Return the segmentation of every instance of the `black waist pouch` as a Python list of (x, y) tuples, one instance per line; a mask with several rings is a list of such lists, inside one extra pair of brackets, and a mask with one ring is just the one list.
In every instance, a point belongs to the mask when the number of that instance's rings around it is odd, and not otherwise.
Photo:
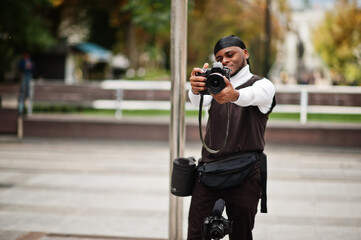
[(236, 186), (242, 183), (244, 180), (252, 170), (259, 159), (259, 153), (244, 153), (230, 156), (217, 161), (203, 164), (198, 167), (198, 175), (201, 182), (210, 187), (219, 190), (225, 189)]
[(198, 176), (200, 181), (207, 186), (217, 190), (222, 190), (236, 186), (242, 183), (247, 177), (253, 169), (258, 161), (260, 161), (261, 186), (262, 190), (261, 201), (261, 213), (267, 213), (267, 157), (264, 153), (254, 152), (251, 153), (247, 153), (235, 155), (230, 156), (217, 161), (203, 164), (198, 167)]
[(192, 194), (193, 189), (196, 177), (196, 162), (194, 158), (192, 157), (188, 157), (190, 158), (176, 158), (173, 162), (173, 169), (171, 179), (171, 192), (173, 195), (180, 196), (191, 196)]

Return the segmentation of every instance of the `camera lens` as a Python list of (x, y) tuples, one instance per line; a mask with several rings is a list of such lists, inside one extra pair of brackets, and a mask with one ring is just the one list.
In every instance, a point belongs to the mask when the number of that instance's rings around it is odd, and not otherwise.
[(221, 84), (220, 83), (219, 79), (217, 79), (213, 78), (211, 84), (213, 87), (217, 87)]
[(224, 81), (223, 76), (219, 73), (213, 73), (209, 75), (206, 81), (206, 85), (208, 89), (212, 94), (216, 94), (220, 92), (224, 89), (226, 85)]
[(222, 238), (224, 235), (224, 228), (223, 224), (219, 223), (215, 223), (212, 227), (210, 233), (211, 237), (214, 238)]

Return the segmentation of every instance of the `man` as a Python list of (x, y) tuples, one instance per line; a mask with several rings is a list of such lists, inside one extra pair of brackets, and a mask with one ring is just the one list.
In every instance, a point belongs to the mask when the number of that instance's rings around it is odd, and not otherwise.
[(32, 73), (34, 69), (34, 65), (28, 53), (24, 53), (22, 59), (20, 60), (18, 64), (18, 68), (22, 75), (22, 77), (20, 87), (19, 100), (18, 104), (19, 114), (23, 114), (23, 111), (25, 107), (25, 103), (27, 98), (30, 97), (30, 88), (32, 77)]
[[(226, 103), (228, 103), (230, 119), (229, 132), (226, 147), (218, 153), (210, 153), (203, 146), (202, 153), (202, 158), (198, 164), (202, 164), (216, 161), (223, 157), (246, 152), (264, 152), (264, 133), (268, 117), (275, 104), (274, 98), (275, 92), (274, 85), (268, 79), (259, 77), (252, 74), (249, 67), (249, 54), (243, 41), (234, 35), (230, 35), (219, 40), (214, 47), (214, 54), (216, 61), (231, 69), (231, 76), (230, 81), (224, 76), (226, 86), (219, 94), (204, 95), (203, 107), (210, 105), (208, 122), (204, 142), (213, 149), (221, 148), (226, 134), (227, 116)], [(220, 198), (224, 198), (226, 205), (226, 210), (228, 218), (233, 221), (233, 231), (230, 235), (230, 239), (251, 240), (254, 221), (261, 192), (260, 163), (257, 163), (243, 183), (234, 187), (222, 190), (216, 190), (205, 185), (201, 181), (196, 181), (192, 195), (191, 205), (189, 210), (188, 235), (189, 240), (202, 239), (201, 227), (205, 218), (212, 215), (212, 211), (215, 201)], [(206, 78), (197, 74), (204, 71), (200, 68), (193, 68), (190, 79), (191, 89), (188, 94), (192, 103), (198, 107), (200, 100), (200, 92), (206, 90), (205, 82)], [(207, 62), (202, 68), (208, 68)]]

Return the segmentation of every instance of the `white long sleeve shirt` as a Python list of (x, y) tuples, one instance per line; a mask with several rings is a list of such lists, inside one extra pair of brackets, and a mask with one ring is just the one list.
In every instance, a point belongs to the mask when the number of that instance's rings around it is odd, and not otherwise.
[[(272, 82), (265, 78), (261, 79), (262, 80), (257, 81), (251, 86), (239, 89), (239, 98), (235, 101), (233, 103), (243, 107), (250, 106), (257, 106), (262, 113), (266, 114), (271, 108), (272, 103), (275, 92), (275, 88)], [(233, 87), (235, 88), (243, 84), (249, 80), (253, 75), (249, 69), (249, 65), (247, 65), (239, 71), (236, 75), (231, 77), (230, 81)], [(188, 95), (190, 100), (195, 107), (199, 107), (200, 95), (195, 95), (190, 88)], [(213, 97), (210, 95), (204, 95), (203, 107), (210, 105), (212, 101)]]

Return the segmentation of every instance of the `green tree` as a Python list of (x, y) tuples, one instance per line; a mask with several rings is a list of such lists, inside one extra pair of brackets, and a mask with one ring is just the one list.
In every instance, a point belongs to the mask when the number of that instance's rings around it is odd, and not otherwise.
[(170, 14), (171, 0), (128, 0), (121, 10), (129, 16), (128, 27), (126, 42), (127, 49), (129, 50), (128, 55), (132, 61), (132, 65), (136, 68), (139, 64), (139, 53), (145, 52), (151, 61), (158, 61), (159, 58), (165, 58), (165, 66), (169, 68), (169, 61), (170, 57), (169, 55), (170, 33)]
[[(250, 62), (252, 67), (252, 71), (263, 76), (267, 74), (263, 69), (264, 61), (269, 57), (273, 63), (276, 53), (276, 43), (282, 36), (284, 27), (279, 23), (278, 15), (271, 14), (271, 43), (270, 56), (265, 56), (265, 20), (266, 0), (243, 1), (225, 0), (221, 2), (214, 0), (205, 1), (203, 0), (193, 0), (190, 4), (189, 16), (188, 47), (188, 63), (189, 71), (195, 66), (199, 66), (206, 62), (210, 62), (209, 58), (213, 51), (213, 47), (216, 41), (221, 37), (232, 34), (239, 36), (245, 43), (250, 53)], [(277, 11), (282, 12), (287, 11), (286, 3), (282, 0), (273, 0), (278, 8)]]
[(10, 65), (14, 58), (25, 52), (31, 53), (45, 50), (54, 43), (54, 37), (51, 33), (51, 25), (49, 21), (47, 21), (47, 15), (52, 7), (50, 0), (1, 0), (0, 3), (0, 82), (5, 80), (5, 73), (9, 71)]
[[(113, 52), (126, 54), (132, 63), (132, 67), (136, 69), (147, 61), (150, 68), (149, 63), (162, 62), (161, 67), (169, 68), (170, 50), (170, 30), (171, 0), (106, 0), (102, 1), (94, 0), (1, 0), (0, 5), (0, 51), (0, 75), (3, 76), (9, 64), (14, 57), (24, 51), (35, 52), (43, 51), (48, 47), (75, 35), (82, 35), (84, 41), (90, 41), (112, 50)], [(275, 54), (275, 48), (276, 40), (282, 38), (282, 27), (279, 23), (277, 15), (273, 14), (272, 19), (271, 56), (264, 56), (264, 25), (265, 0), (226, 0), (222, 1), (210, 0), (189, 0), (188, 49), (188, 66), (193, 67), (209, 60), (213, 45), (219, 37), (230, 34), (240, 35), (246, 43), (251, 54), (252, 69), (256, 72), (261, 73), (265, 57), (273, 59)], [(285, 0), (273, 0), (281, 10), (285, 8)]]
[(332, 74), (334, 83), (336, 84), (361, 85), (361, 66), (359, 57), (357, 53), (361, 46), (361, 9), (357, 4), (357, 0), (343, 0), (337, 2), (334, 9), (326, 13), (325, 18), (321, 25), (314, 31), (313, 39), (316, 50), (321, 56), (330, 69)]
[(63, 5), (71, 6), (71, 9), (81, 9), (83, 18), (72, 17), (77, 14), (71, 14), (68, 18), (69, 22), (86, 26), (89, 30), (88, 41), (93, 42), (110, 49), (115, 53), (121, 53), (126, 54), (131, 61), (131, 68), (138, 68), (141, 54), (146, 52), (152, 61), (168, 52), (170, 25), (170, 0), (106, 0), (102, 1), (94, 0), (75, 0), (77, 7), (73, 7), (75, 1), (67, 0), (63, 0)]

